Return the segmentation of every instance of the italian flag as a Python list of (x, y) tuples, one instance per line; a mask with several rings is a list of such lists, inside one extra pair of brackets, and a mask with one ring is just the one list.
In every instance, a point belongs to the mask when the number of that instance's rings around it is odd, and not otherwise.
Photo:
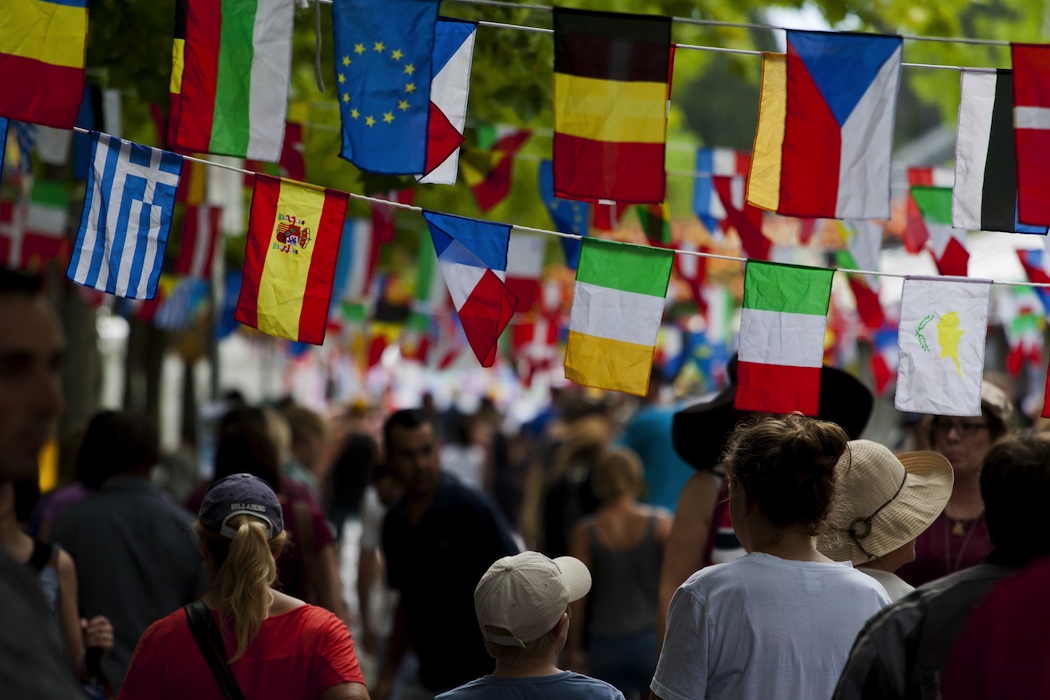
[(653, 247), (630, 245), (584, 237), (575, 284), (564, 367), (566, 378), (583, 385), (641, 395), (646, 393), (674, 255), (673, 251)]
[(169, 147), (275, 162), (281, 155), (288, 99), (294, 3), (289, 0), (177, 0), (170, 86)]
[(738, 385), (735, 406), (739, 410), (785, 413), (797, 411), (810, 416), (818, 414), (826, 322), (829, 305), (833, 270), (748, 261), (745, 272), (744, 294), (739, 343)]

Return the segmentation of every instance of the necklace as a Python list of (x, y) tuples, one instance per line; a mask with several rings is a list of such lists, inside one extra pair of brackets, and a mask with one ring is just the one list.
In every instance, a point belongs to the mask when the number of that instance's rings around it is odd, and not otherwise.
[[(948, 575), (958, 570), (972, 535), (977, 528), (978, 523), (984, 518), (983, 511), (976, 519), (969, 521), (956, 521), (945, 513), (945, 563)], [(951, 536), (963, 538), (953, 564), (951, 557)]]

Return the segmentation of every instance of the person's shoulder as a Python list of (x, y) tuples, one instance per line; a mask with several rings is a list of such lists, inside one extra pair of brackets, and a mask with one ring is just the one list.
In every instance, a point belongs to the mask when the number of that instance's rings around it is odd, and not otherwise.
[(622, 699), (623, 695), (618, 689), (606, 682), (596, 678), (574, 672), (571, 672), (563, 679), (558, 682), (571, 691), (561, 697), (576, 697)]
[(153, 643), (162, 643), (166, 640), (190, 634), (188, 618), (184, 609), (180, 608), (151, 624), (142, 635), (140, 644), (144, 645), (148, 642)]
[(493, 688), (491, 683), (488, 680), (489, 676), (483, 676), (457, 687), (439, 694), (436, 696), (435, 700), (465, 700), (477, 698), (483, 698), (490, 695), (495, 698), (501, 694), (500, 688)]

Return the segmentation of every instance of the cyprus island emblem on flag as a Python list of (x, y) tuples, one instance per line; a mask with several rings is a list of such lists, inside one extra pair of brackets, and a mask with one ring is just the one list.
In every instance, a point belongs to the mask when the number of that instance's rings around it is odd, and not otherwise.
[(924, 278), (907, 278), (904, 283), (899, 330), (900, 359), (895, 405), (898, 410), (941, 415), (980, 416), (980, 392), (983, 369), (990, 287), (987, 281), (948, 281)]

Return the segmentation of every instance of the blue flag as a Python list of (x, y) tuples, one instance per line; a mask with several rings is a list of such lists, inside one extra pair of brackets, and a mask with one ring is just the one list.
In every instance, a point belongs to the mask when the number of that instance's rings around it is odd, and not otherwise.
[(66, 276), (76, 283), (118, 296), (137, 299), (152, 299), (156, 293), (174, 208), (176, 190), (181, 176), (183, 157), (176, 154), (125, 141), (105, 134), (94, 133), (83, 214)]
[[(540, 193), (557, 231), (584, 236), (588, 235), (590, 218), (590, 205), (585, 202), (554, 197), (552, 161), (545, 160), (540, 163), (539, 174), (539, 183)], [(580, 240), (564, 238), (559, 238), (564, 254), (567, 267), (575, 270), (578, 266), (582, 244)]]
[(342, 157), (361, 169), (383, 174), (416, 175), (425, 172), (433, 53), (439, 0), (333, 0), (333, 16), (337, 86), (342, 126)]

